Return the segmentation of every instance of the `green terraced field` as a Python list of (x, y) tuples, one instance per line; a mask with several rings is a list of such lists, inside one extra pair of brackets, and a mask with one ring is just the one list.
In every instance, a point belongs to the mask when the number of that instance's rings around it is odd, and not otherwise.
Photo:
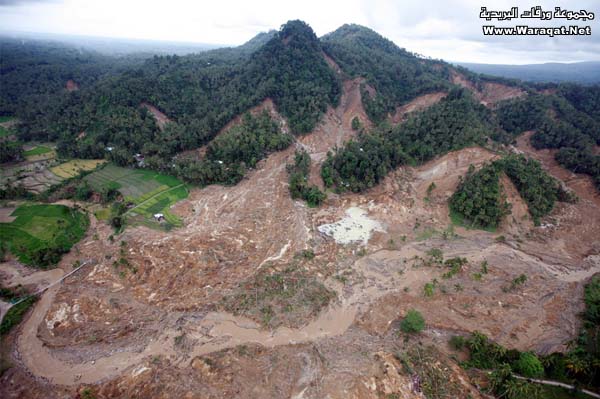
[(153, 214), (163, 213), (168, 224), (175, 226), (181, 225), (181, 221), (176, 216), (169, 213), (169, 209), (172, 205), (188, 196), (188, 190), (182, 182), (173, 177), (146, 170), (124, 168), (111, 164), (86, 176), (85, 180), (96, 190), (101, 190), (106, 187), (116, 189), (124, 196), (125, 200), (134, 204), (134, 207), (127, 213), (133, 216), (139, 215), (147, 220), (153, 220)]
[(52, 152), (52, 149), (46, 146), (36, 146), (36, 147), (30, 150), (24, 152), (25, 157), (40, 155)]
[(170, 188), (155, 195), (147, 199), (131, 210), (130, 212), (150, 217), (157, 213), (163, 213), (167, 222), (174, 226), (181, 226), (181, 221), (176, 216), (171, 214), (169, 211), (170, 206), (183, 199), (187, 198), (188, 194), (188, 190), (184, 185), (180, 184), (180, 185)]
[(0, 223), (0, 241), (7, 243), (10, 251), (19, 258), (21, 262), (34, 266), (40, 266), (31, 258), (34, 252), (46, 248), (59, 248), (62, 252), (66, 252), (83, 237), (89, 225), (89, 219), (86, 215), (72, 208), (61, 205), (21, 205), (10, 215), (16, 218), (11, 223)]

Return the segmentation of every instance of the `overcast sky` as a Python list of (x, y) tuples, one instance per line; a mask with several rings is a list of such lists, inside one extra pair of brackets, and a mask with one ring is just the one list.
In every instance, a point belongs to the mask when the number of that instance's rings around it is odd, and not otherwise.
[[(600, 61), (600, 0), (547, 1), (543, 0), (528, 1), (444, 0), (435, 1), (419, 0), (345, 0), (341, 1), (315, 0), (288, 1), (284, 0), (208, 0), (0, 0), (0, 26), (2, 30), (16, 31), (194, 42), (234, 45), (241, 44), (260, 32), (275, 29), (290, 19), (301, 19), (309, 23), (320, 37), (345, 23), (357, 23), (371, 28), (408, 50), (431, 57), (454, 61), (515, 64), (549, 62)], [(509, 22), (487, 21), (479, 19), (480, 8), (485, 5), (489, 10), (507, 10), (517, 5), (520, 12), (538, 4), (548, 11), (557, 6), (576, 11), (584, 9), (597, 15), (593, 21), (583, 22), (571, 21), (580, 26), (591, 26), (591, 37), (485, 37), (482, 33), (482, 24), (511, 26), (527, 23), (532, 26), (558, 26), (568, 24), (565, 20), (544, 21), (536, 20), (521, 20)]]

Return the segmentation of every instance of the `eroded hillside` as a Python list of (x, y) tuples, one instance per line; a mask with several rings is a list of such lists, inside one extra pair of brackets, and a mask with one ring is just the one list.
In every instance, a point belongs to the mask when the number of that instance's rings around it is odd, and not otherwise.
[[(51, 270), (34, 272), (12, 258), (0, 264), (1, 286), (22, 285), (33, 292), (50, 284), (84, 261), (83, 268), (43, 293), (23, 323), (3, 339), (2, 356), (13, 365), (0, 377), (2, 397), (56, 398), (60, 397), (253, 398), (425, 398), (442, 392), (448, 397), (489, 397), (477, 376), (458, 365), (467, 355), (448, 346), (450, 337), (480, 331), (507, 348), (546, 354), (564, 351), (580, 331), (584, 284), (600, 269), (600, 198), (588, 178), (570, 173), (555, 161), (551, 150), (535, 150), (530, 143), (531, 132), (519, 136), (514, 147), (488, 144), (487, 137), (477, 137), (485, 148), (467, 140), (438, 153), (429, 154), (417, 165), (406, 162), (388, 171), (377, 184), (359, 191), (329, 190), (323, 204), (316, 209), (290, 197), (287, 165), (293, 163), (296, 150), (306, 150), (312, 160), (309, 181), (323, 189), (321, 166), (329, 153), (375, 128), (366, 109), (381, 91), (364, 78), (338, 64), (332, 55), (340, 49), (330, 42), (329, 53), (318, 52), (342, 89), (338, 101), (325, 105), (322, 117), (307, 134), (294, 137), (292, 146), (268, 154), (236, 184), (192, 188), (189, 197), (169, 209), (182, 220), (181, 227), (167, 231), (136, 224), (119, 233), (90, 213), (91, 225), (84, 238)], [(535, 226), (527, 205), (510, 179), (502, 174), (500, 182), (512, 210), (495, 231), (475, 230), (453, 223), (447, 202), (469, 170), (501, 158), (508, 152), (523, 152), (541, 161), (543, 168), (577, 194), (579, 202), (559, 204)], [(471, 112), (480, 132), (490, 130), (486, 112), (498, 101), (525, 95), (519, 88), (488, 82), (480, 89), (460, 75), (445, 75), (431, 65), (427, 77), (443, 77), (474, 92), (476, 109), (470, 99), (437, 84), (421, 93), (418, 86), (409, 94), (401, 93), (383, 109), (400, 129), (409, 117), (433, 108), (452, 93)], [(288, 116), (275, 99), (268, 97), (241, 110), (256, 115), (265, 110), (286, 135), (290, 132)], [(425, 318), (426, 328), (417, 335), (403, 333), (402, 322), (410, 310), (418, 310)], [(225, 135), (243, 122), (238, 114), (222, 123), (211, 139)], [(159, 132), (169, 131), (169, 118), (149, 103), (142, 103), (157, 119)], [(179, 155), (202, 159), (207, 150), (194, 140), (195, 149), (180, 149)], [(355, 117), (361, 128), (352, 128)]]

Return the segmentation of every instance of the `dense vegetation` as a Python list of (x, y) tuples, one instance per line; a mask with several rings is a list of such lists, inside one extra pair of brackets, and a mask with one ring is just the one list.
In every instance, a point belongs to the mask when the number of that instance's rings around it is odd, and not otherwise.
[(60, 205), (21, 205), (11, 215), (17, 218), (9, 223), (0, 223), (0, 241), (8, 244), (8, 248), (22, 262), (29, 265), (44, 268), (58, 263), (64, 253), (68, 252), (72, 246), (83, 237), (89, 224), (88, 216), (75, 209)]
[(315, 186), (308, 183), (308, 179), (310, 172), (310, 156), (305, 150), (295, 152), (294, 164), (287, 165), (287, 169), (289, 174), (289, 188), (291, 196), (294, 199), (300, 198), (306, 201), (310, 207), (314, 207), (320, 205), (325, 200), (326, 195)]
[(590, 175), (594, 180), (596, 186), (600, 191), (600, 155), (594, 155), (591, 151), (587, 150), (578, 151), (576, 148), (561, 148), (555, 156), (557, 161), (563, 166), (576, 173), (582, 173)]
[(455, 220), (474, 227), (485, 228), (494, 228), (498, 226), (502, 219), (509, 211), (509, 205), (505, 201), (499, 181), (500, 173), (505, 173), (511, 180), (528, 206), (529, 211), (535, 223), (539, 224), (540, 218), (551, 212), (556, 201), (573, 201), (574, 198), (571, 193), (564, 190), (558, 181), (546, 173), (538, 162), (521, 155), (510, 155), (485, 166), (475, 173), (472, 164), (466, 176), (450, 199), (449, 206)]
[(600, 122), (600, 85), (585, 87), (572, 84), (561, 84), (557, 92), (565, 98), (578, 110), (585, 113), (598, 122)]
[(572, 201), (573, 199), (570, 193), (565, 191), (557, 180), (552, 177), (545, 172), (538, 161), (519, 155), (511, 155), (497, 162), (516, 187), (520, 195), (528, 205), (528, 209), (535, 223), (539, 223), (539, 219), (551, 212), (556, 201)]
[(421, 332), (425, 327), (425, 321), (421, 313), (414, 309), (410, 309), (407, 313), (403, 320), (401, 321), (400, 326), (401, 330), (406, 333), (412, 334)]
[(37, 301), (37, 297), (31, 296), (25, 300), (10, 308), (5, 315), (0, 324), (0, 336), (8, 334), (12, 328), (20, 323), (28, 309)]
[(397, 106), (419, 95), (434, 91), (447, 89), (449, 85), (448, 81), (449, 71), (448, 65), (440, 61), (425, 60), (399, 47), (370, 29), (357, 25), (344, 25), (335, 31), (322, 38), (325, 52), (334, 59), (344, 72), (353, 77), (364, 77), (375, 90), (374, 97), (363, 87), (363, 102), (368, 115), (373, 121), (380, 122)]
[(554, 354), (543, 360), (546, 369), (546, 373), (553, 378), (569, 381), (576, 381), (581, 384), (599, 389), (600, 387), (600, 275), (597, 274), (586, 284), (584, 292), (585, 311), (582, 313), (583, 325), (579, 335), (570, 351), (566, 354)]
[(449, 204), (451, 213), (460, 216), (462, 223), (473, 227), (486, 228), (496, 228), (500, 223), (503, 217), (508, 213), (510, 208), (508, 203), (504, 199), (499, 181), (500, 170), (493, 164), (488, 164), (476, 172), (472, 164), (464, 180), (461, 181), (456, 191), (450, 199)]
[(16, 141), (6, 140), (0, 139), (0, 163), (2, 163), (21, 160), (23, 158), (23, 154), (22, 143)]
[(405, 163), (414, 163), (419, 164), (430, 160), (435, 156), (476, 144), (483, 144), (487, 135), (493, 128), (491, 112), (475, 101), (465, 89), (454, 89), (437, 104), (410, 118), (404, 123), (392, 128), (383, 125), (378, 132), (360, 135), (357, 141), (351, 141), (334, 154), (330, 154), (322, 169), (322, 176), (326, 185), (358, 192), (374, 186), (391, 170)]
[[(287, 119), (292, 133), (301, 134), (312, 130), (327, 107), (338, 103), (341, 87), (339, 78), (323, 57), (324, 53), (340, 65), (342, 77), (363, 77), (366, 82), (362, 88), (363, 103), (372, 121), (381, 122), (396, 107), (422, 94), (442, 90), (450, 93), (444, 100), (396, 127), (382, 124), (373, 132), (365, 132), (355, 120), (352, 127), (362, 132), (359, 138), (329, 157), (321, 172), (326, 185), (360, 192), (378, 183), (391, 170), (405, 163), (418, 164), (450, 151), (472, 145), (485, 143), (488, 137), (508, 143), (524, 130), (537, 130), (531, 141), (538, 148), (559, 148), (557, 160), (572, 170), (589, 174), (600, 184), (597, 156), (592, 152), (593, 144), (600, 144), (600, 89), (596, 86), (582, 88), (576, 85), (546, 85), (552, 94), (538, 92), (539, 86), (476, 74), (459, 67), (455, 69), (479, 89), (485, 81), (494, 81), (527, 89), (528, 96), (504, 102), (491, 112), (449, 82), (454, 68), (441, 61), (428, 60), (402, 49), (369, 29), (355, 25), (345, 25), (319, 40), (309, 26), (300, 21), (290, 21), (278, 31), (261, 34), (241, 47), (215, 50), (184, 56), (157, 56), (150, 58), (113, 58), (67, 46), (45, 43), (2, 42), (3, 57), (0, 67), (1, 98), (0, 115), (15, 114), (22, 122), (18, 128), (19, 139), (58, 140), (58, 153), (62, 156), (85, 158), (107, 158), (122, 166), (136, 166), (135, 154), (144, 155), (146, 168), (177, 174), (188, 181), (201, 184), (237, 182), (254, 162), (252, 158), (231, 162), (211, 156), (191, 162), (179, 153), (209, 144), (229, 121), (268, 98), (272, 98), (279, 112)], [(153, 104), (170, 118), (170, 122), (160, 129), (143, 103)], [(13, 160), (20, 156), (17, 144), (3, 143), (2, 159)], [(70, 79), (78, 83), (81, 89), (71, 92), (65, 90), (65, 82)], [(263, 157), (250, 145), (255, 160)]]
[(228, 184), (234, 184), (240, 181), (245, 174), (247, 168), (254, 168), (258, 162), (266, 157), (269, 153), (287, 148), (292, 143), (293, 139), (289, 134), (282, 133), (278, 125), (265, 110), (264, 112), (256, 117), (248, 113), (243, 116), (242, 123), (232, 128), (215, 138), (207, 147), (205, 156), (199, 160), (195, 160), (184, 157), (177, 159), (174, 169), (175, 174), (186, 181), (199, 185), (206, 185), (215, 183)]
[(36, 112), (47, 102), (52, 102), (52, 97), (59, 97), (66, 93), (66, 82), (71, 80), (81, 87), (89, 87), (103, 77), (120, 72), (127, 67), (141, 62), (140, 57), (108, 57), (92, 51), (82, 49), (76, 46), (49, 41), (26, 40), (3, 38), (0, 42), (0, 88), (0, 115), (12, 115), (16, 113), (19, 117)]
[[(226, 123), (266, 98), (272, 98), (294, 133), (306, 133), (313, 128), (328, 105), (337, 103), (340, 93), (340, 82), (322, 57), (321, 44), (309, 26), (300, 21), (291, 21), (262, 45), (249, 44), (238, 49), (208, 51), (197, 55), (155, 57), (147, 60), (143, 65), (130, 68), (117, 76), (107, 76), (92, 87), (42, 100), (34, 107), (20, 107), (16, 112), (23, 122), (18, 131), (23, 139), (59, 140), (58, 150), (60, 154), (80, 158), (109, 158), (120, 165), (134, 164), (133, 155), (137, 153), (153, 157), (157, 161), (149, 165), (156, 168), (169, 163), (178, 152), (207, 144)], [(159, 129), (150, 113), (139, 105), (144, 102), (151, 103), (171, 118), (164, 130)]]
[(532, 145), (538, 149), (548, 148), (560, 150), (555, 156), (559, 163), (574, 172), (589, 174), (594, 180), (596, 185), (600, 190), (600, 171), (598, 158), (593, 152), (594, 146), (600, 144), (600, 86), (582, 87), (574, 85), (560, 85), (556, 90), (556, 95), (530, 95), (526, 97), (504, 102), (498, 108), (497, 113), (499, 124), (510, 136), (504, 138), (508, 141), (524, 131), (535, 130), (531, 138)]

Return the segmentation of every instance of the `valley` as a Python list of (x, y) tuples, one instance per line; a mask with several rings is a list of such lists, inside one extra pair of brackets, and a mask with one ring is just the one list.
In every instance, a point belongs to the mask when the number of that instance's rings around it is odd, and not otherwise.
[[(20, 247), (7, 248), (0, 264), (0, 285), (12, 293), (0, 301), (4, 315), (19, 288), (34, 293), (51, 285), (2, 338), (0, 395), (7, 398), (116, 397), (189, 398), (488, 398), (496, 394), (489, 379), (502, 367), (475, 364), (477, 348), (471, 344), (479, 332), (500, 346), (498, 360), (530, 353), (543, 360), (550, 379), (550, 359), (571, 359), (574, 342), (590, 324), (581, 317), (589, 305), (587, 292), (600, 268), (600, 195), (592, 172), (573, 173), (555, 158), (560, 148), (536, 148), (532, 136), (542, 129), (509, 129), (501, 111), (546, 95), (537, 87), (482, 80), (437, 61), (425, 62), (367, 29), (348, 24), (321, 40), (299, 21), (292, 21), (249, 57), (249, 64), (227, 64), (218, 53), (181, 60), (156, 57), (147, 66), (179, 71), (162, 77), (157, 87), (179, 79), (200, 57), (199, 76), (212, 69), (202, 57), (214, 57), (234, 79), (216, 89), (198, 86), (190, 97), (154, 93), (149, 84), (143, 101), (97, 100), (90, 90), (86, 110), (72, 103), (63, 105), (74, 112), (94, 113), (86, 135), (69, 143), (82, 127), (78, 125), (57, 139), (56, 153), (42, 141), (25, 151), (25, 159), (2, 166), (3, 194), (0, 211), (1, 241), (15, 240), (9, 227), (27, 207), (61, 207), (89, 219), (60, 258), (44, 267), (19, 256)], [(489, 200), (511, 204), (495, 226), (479, 226), (467, 217), (479, 209), (478, 192), (466, 196), (474, 212), (457, 218), (448, 205), (471, 172), (497, 164), (499, 195)], [(310, 161), (300, 184), (320, 192), (324, 199), (316, 205), (291, 195), (291, 166), (304, 150)], [(362, 74), (360, 67), (369, 63), (345, 47), (369, 39), (383, 61)], [(260, 65), (272, 79), (254, 81), (260, 95), (232, 105), (224, 87), (239, 95), (251, 92), (238, 78), (253, 79)], [(395, 76), (394, 88), (384, 86), (387, 63), (407, 66), (415, 76)], [(423, 316), (424, 326), (408, 333), (404, 322), (412, 310)], [(293, 64), (301, 73), (284, 63), (303, 50), (317, 65), (308, 73), (310, 61)], [(586, 387), (596, 389), (591, 369), (561, 377), (566, 381), (588, 378)], [(46, 246), (63, 224), (37, 226)], [(221, 95), (219, 104), (205, 105), (201, 100), (208, 92)], [(541, 189), (551, 203), (536, 215)], [(542, 111), (556, 118), (562, 106), (551, 103)], [(281, 84), (287, 91), (271, 86), (284, 75), (297, 85)], [(32, 119), (18, 133), (21, 138), (35, 131)], [(63, 100), (70, 101), (86, 88), (81, 84)], [(595, 127), (590, 113), (572, 113)], [(513, 171), (517, 170), (531, 179), (523, 183)], [(468, 343), (456, 348), (457, 335)], [(489, 194), (491, 183), (480, 189)], [(221, 105), (219, 117), (211, 111)]]

